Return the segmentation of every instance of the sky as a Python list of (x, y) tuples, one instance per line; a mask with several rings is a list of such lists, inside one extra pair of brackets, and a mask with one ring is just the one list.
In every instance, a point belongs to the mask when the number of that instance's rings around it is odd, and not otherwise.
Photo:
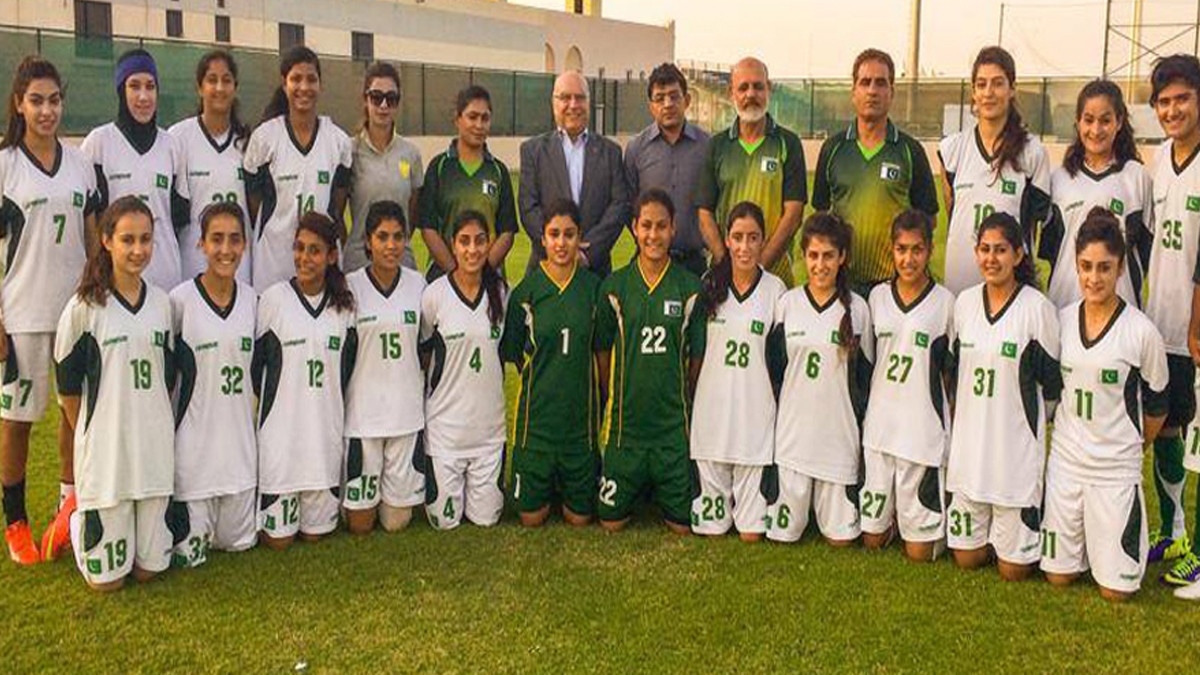
[[(736, 6), (727, 0), (604, 0), (603, 13), (608, 18), (662, 25), (676, 20), (676, 59), (729, 64), (748, 54), (758, 56), (770, 66), (772, 77), (846, 77), (854, 57), (861, 49), (872, 46), (889, 51), (902, 74), (910, 71), (908, 60), (911, 0), (737, 0)], [(922, 0), (920, 67), (922, 76), (967, 77), (972, 58), (980, 47), (999, 42), (1013, 53), (1021, 75), (1096, 76), (1104, 69), (1105, 0)], [(1193, 51), (1197, 0), (1145, 0), (1141, 22), (1182, 25), (1142, 28), (1141, 39), (1147, 46), (1167, 42), (1160, 52)], [(1110, 33), (1109, 70), (1130, 61), (1131, 42), (1115, 33)], [(1113, 0), (1113, 24), (1132, 25), (1132, 0)], [(563, 0), (508, 0), (519, 4), (563, 10)], [(1144, 76), (1149, 70), (1149, 57), (1141, 61), (1139, 73)], [(1120, 33), (1132, 34), (1131, 28), (1121, 28)]]

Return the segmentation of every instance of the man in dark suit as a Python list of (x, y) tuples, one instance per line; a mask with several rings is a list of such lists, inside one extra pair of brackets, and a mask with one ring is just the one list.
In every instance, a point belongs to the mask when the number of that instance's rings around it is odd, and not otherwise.
[(582, 214), (581, 229), (580, 263), (603, 277), (611, 271), (610, 251), (623, 230), (630, 223), (629, 196), (623, 166), (621, 149), (616, 143), (589, 131), (589, 98), (587, 80), (578, 71), (569, 71), (559, 75), (554, 84), (552, 105), (556, 129), (525, 141), (521, 146), (520, 187), (518, 201), (522, 224), (532, 242), (532, 252), (529, 262), (530, 270), (546, 257), (541, 241), (544, 222), (543, 209), (561, 198), (572, 199)]

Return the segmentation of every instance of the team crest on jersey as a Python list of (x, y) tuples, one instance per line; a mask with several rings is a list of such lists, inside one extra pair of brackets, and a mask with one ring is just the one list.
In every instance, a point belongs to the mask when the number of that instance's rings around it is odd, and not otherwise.
[(761, 171), (765, 173), (774, 173), (778, 171), (779, 167), (779, 162), (778, 158), (772, 157), (764, 157), (761, 162)]
[(1016, 191), (1016, 181), (1010, 181), (1005, 179), (1001, 179), (1001, 190), (1002, 194), (1015, 195)]
[(501, 336), (501, 331), (499, 326), (492, 326), (491, 328), (490, 335), (491, 339), (499, 339)]
[(682, 317), (683, 313), (682, 303), (680, 301), (672, 300), (665, 300), (663, 306), (663, 312), (666, 317)]
[(765, 327), (763, 321), (753, 320), (751, 323), (751, 330), (752, 334), (759, 335), (763, 335)]
[(1015, 358), (1017, 354), (1017, 347), (1016, 343), (1010, 342), (1004, 342), (1001, 347), (1001, 355), (1008, 358)]
[(923, 348), (928, 348), (929, 344), (929, 336), (926, 332), (916, 331), (914, 337), (914, 341), (917, 346)]
[(240, 344), (241, 351), (246, 352), (252, 351), (252, 339), (249, 337), (242, 337)]
[(880, 178), (884, 180), (893, 182), (900, 180), (900, 167), (897, 165), (892, 163), (884, 162), (881, 167), (880, 174)]
[(335, 351), (340, 350), (341, 344), (341, 338), (337, 336), (330, 336), (328, 342), (328, 349)]
[(318, 171), (318, 183), (323, 185), (325, 184), (329, 184), (330, 180), (330, 176), (328, 171), (321, 170), (323, 171)]
[(498, 187), (496, 182), (486, 179), (482, 180), (482, 193), (487, 196), (491, 197), (496, 195), (498, 192)]
[(1119, 377), (1118, 371), (1115, 369), (1103, 369), (1101, 372), (1101, 384), (1114, 384), (1118, 383)]
[(1186, 200), (1186, 210), (1193, 212), (1200, 212), (1200, 196), (1195, 196), (1189, 195)]
[(11, 409), (12, 400), (12, 396), (9, 394), (5, 394), (0, 397), (0, 409), (7, 410)]
[(166, 331), (153, 331), (153, 345), (156, 347), (161, 347), (165, 346), (166, 342)]
[(72, 201), (74, 207), (78, 208), (82, 208), (84, 205), (84, 195), (79, 192), (73, 192), (73, 196)]
[(163, 174), (156, 174), (155, 184), (157, 188), (167, 189), (169, 185), (167, 176)]
[(841, 345), (840, 331), (835, 329), (831, 332), (831, 336), (830, 338), (832, 344)]
[(400, 174), (403, 179), (409, 179), (411, 172), (411, 167), (410, 163), (406, 160), (400, 160), (398, 165)]
[(1110, 201), (1109, 210), (1114, 214), (1119, 216), (1123, 215), (1124, 211), (1124, 204), (1122, 200), (1115, 198)]
[(404, 310), (404, 320), (405, 324), (413, 325), (417, 323), (417, 315), (416, 311), (412, 310)]

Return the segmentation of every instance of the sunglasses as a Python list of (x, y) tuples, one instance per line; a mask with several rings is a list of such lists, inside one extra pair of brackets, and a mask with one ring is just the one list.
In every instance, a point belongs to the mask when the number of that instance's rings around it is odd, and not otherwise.
[(373, 105), (378, 106), (383, 106), (386, 101), (387, 107), (395, 108), (398, 104), (400, 100), (400, 96), (398, 92), (393, 91), (385, 92), (373, 89), (366, 92), (366, 96)]

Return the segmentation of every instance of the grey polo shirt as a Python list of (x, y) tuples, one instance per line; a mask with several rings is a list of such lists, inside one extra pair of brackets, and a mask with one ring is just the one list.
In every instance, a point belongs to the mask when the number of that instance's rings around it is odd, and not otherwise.
[(705, 163), (709, 134), (693, 124), (686, 122), (680, 136), (674, 145), (667, 142), (656, 123), (652, 123), (627, 143), (624, 158), (626, 173), (630, 188), (631, 199), (635, 201), (643, 190), (653, 187), (664, 189), (671, 197), (676, 211), (676, 235), (670, 249), (683, 252), (703, 251), (704, 245), (698, 226), (697, 208), (693, 199), (693, 192)]
[[(388, 147), (381, 151), (373, 148), (364, 129), (354, 139), (351, 189), (350, 193), (351, 229), (344, 251), (343, 268), (347, 273), (366, 266), (369, 262), (364, 247), (365, 222), (370, 205), (377, 201), (390, 200), (397, 202), (404, 210), (409, 233), (413, 233), (415, 214), (408, 213), (409, 197), (423, 185), (424, 169), (420, 152), (414, 144), (398, 135), (394, 135)], [(403, 265), (416, 269), (415, 259), (410, 245), (404, 253)]]

